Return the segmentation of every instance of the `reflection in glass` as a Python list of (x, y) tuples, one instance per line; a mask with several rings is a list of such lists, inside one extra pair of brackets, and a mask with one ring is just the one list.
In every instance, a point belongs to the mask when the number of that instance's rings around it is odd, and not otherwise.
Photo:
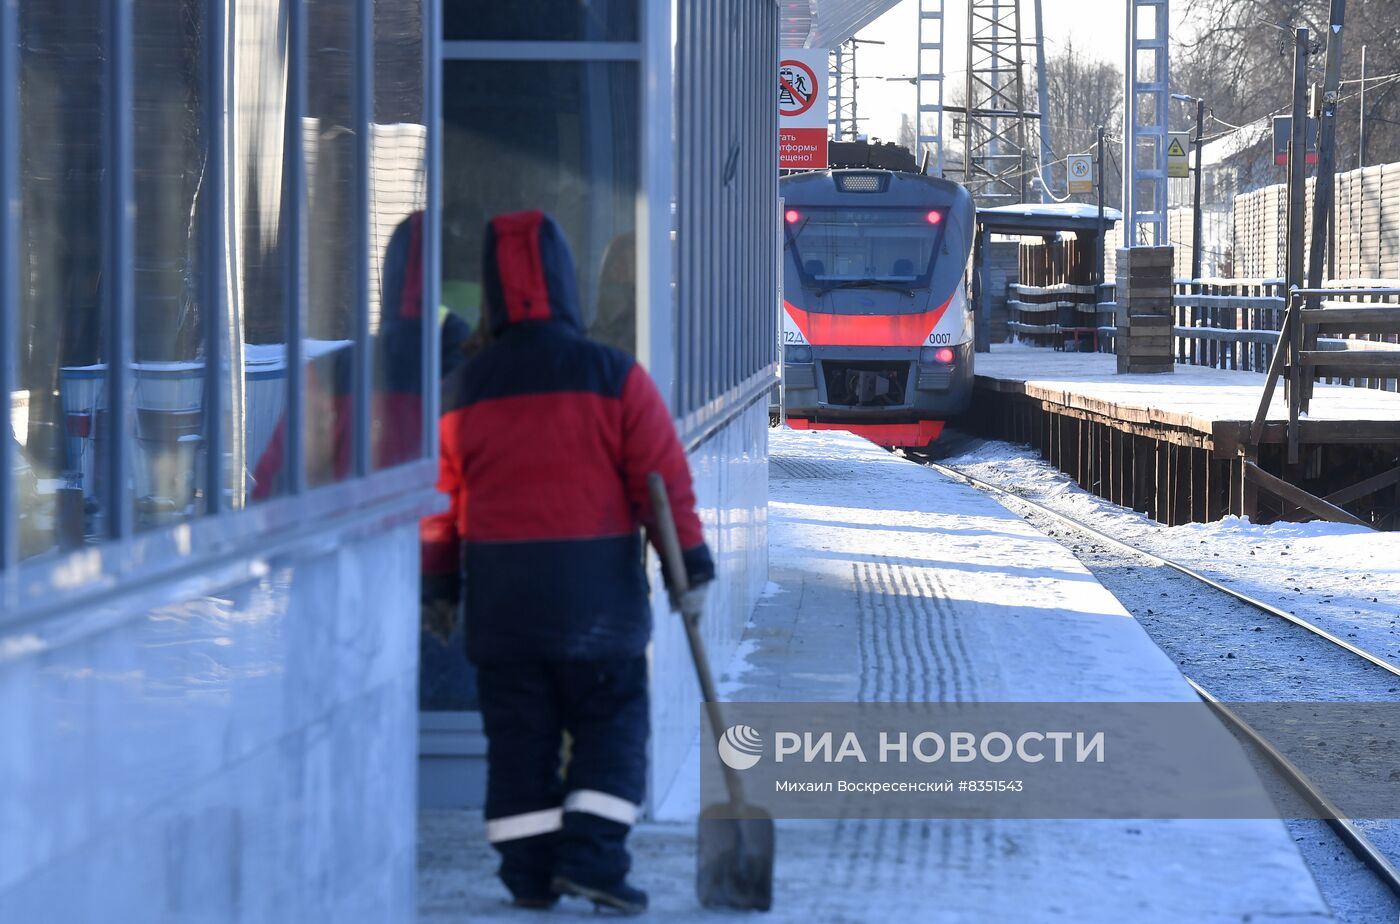
[(99, 0), (70, 0), (64, 3), (24, 0), (19, 7), (20, 48), (21, 272), (16, 391), (9, 396), (11, 428), (7, 437), (14, 441), (19, 511), (19, 553), (24, 559), (54, 548), (70, 548), (98, 538), (103, 528), (102, 510), (109, 493), (104, 471), (112, 443), (106, 413), (101, 220), (106, 190), (103, 171), (105, 35), (102, 23), (107, 5)]
[(205, 432), (203, 323), (205, 311), (200, 302), (200, 192), (207, 168), (207, 143), (202, 122), (210, 93), (204, 82), (204, 6), (180, 0), (137, 0), (133, 5), (133, 103), (135, 227), (134, 247), (134, 329), (132, 499), (136, 529), (150, 528), (188, 518), (203, 504)]
[[(444, 158), (442, 302), (451, 322), (474, 334), (481, 320), (481, 255), (485, 223), (493, 214), (535, 208), (550, 212), (559, 220), (573, 247), (579, 274), (579, 290), (590, 336), (630, 351), (635, 350), (636, 202), (638, 179), (637, 65), (625, 62), (448, 62), (444, 66)], [(426, 619), (421, 641), (420, 708), (428, 711), (477, 709), (473, 670), (464, 657), (461, 621)], [(483, 21), (512, 18), (517, 8), (504, 3), (483, 14)], [(446, 324), (443, 329), (444, 369), (463, 354), (451, 347)], [(592, 10), (620, 9), (623, 5), (594, 3)]]
[[(422, 457), (423, 210), (426, 200), (425, 173), (426, 135), (421, 23), (422, 11), (420, 0), (374, 0), (374, 106), (370, 137), (370, 254), (370, 329), (374, 338), (371, 419), (371, 458), (375, 469), (396, 465)], [(444, 326), (444, 343), (460, 340), (460, 323), (451, 318)]]
[(355, 55), (354, 4), (341, 0), (307, 0), (305, 10), (307, 30), (307, 108), (303, 133), (308, 191), (306, 253), (307, 299), (305, 312), (306, 358), (304, 444), (307, 484), (313, 487), (340, 480), (352, 474), (354, 411), (355, 266), (365, 257), (355, 252), (355, 172), (354, 91)]
[(554, 215), (568, 235), (579, 270), (579, 291), (590, 336), (632, 352), (635, 348), (635, 213), (638, 177), (638, 134), (637, 67), (631, 62), (449, 61), (444, 66), (444, 179), (443, 302), (475, 327), (479, 313), (481, 233), (486, 221), (495, 214), (537, 207)]
[(448, 40), (523, 40), (632, 42), (638, 40), (639, 0), (510, 0), (443, 0), (444, 37)]

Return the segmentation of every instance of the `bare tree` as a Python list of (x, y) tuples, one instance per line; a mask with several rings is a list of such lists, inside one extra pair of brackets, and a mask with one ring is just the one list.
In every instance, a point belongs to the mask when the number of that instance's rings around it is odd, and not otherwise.
[[(1064, 159), (1069, 154), (1092, 152), (1097, 142), (1097, 127), (1103, 124), (1110, 139), (1121, 134), (1122, 76), (1118, 67), (1079, 48), (1069, 40), (1061, 51), (1046, 58), (1046, 77), (1049, 100), (1049, 111), (1046, 118), (1052, 143), (1051, 163), (1042, 167), (1044, 178), (1053, 193), (1062, 195), (1067, 186)], [(1116, 207), (1121, 198), (1121, 148), (1110, 141), (1108, 145), (1106, 184), (1106, 202)], [(1095, 196), (1087, 194), (1075, 197), (1083, 201), (1093, 201)]]
[[(1310, 80), (1321, 81), (1330, 4), (1327, 0), (1187, 0), (1188, 36), (1177, 40), (1172, 63), (1173, 90), (1205, 98), (1213, 119), (1208, 125), (1218, 131), (1288, 110), (1291, 100), (1291, 29), (1306, 26), (1320, 51), (1309, 59)], [(1344, 38), (1342, 100), (1338, 112), (1338, 167), (1346, 170), (1359, 164), (1360, 47), (1366, 43), (1370, 83), (1365, 99), (1368, 128), (1366, 164), (1400, 161), (1400, 29), (1395, 28), (1395, 0), (1349, 0)], [(1172, 119), (1182, 128), (1190, 121), (1191, 115), (1175, 111)]]
[(897, 144), (907, 149), (917, 157), (918, 153), (916, 146), (916, 141), (913, 124), (911, 120), (907, 114), (901, 114), (901, 122), (897, 136)]

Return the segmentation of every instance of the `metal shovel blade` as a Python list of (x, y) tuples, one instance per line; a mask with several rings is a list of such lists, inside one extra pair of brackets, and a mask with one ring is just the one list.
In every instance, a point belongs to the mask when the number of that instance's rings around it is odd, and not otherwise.
[(767, 911), (771, 908), (775, 845), (774, 824), (770, 816), (756, 806), (710, 806), (701, 813), (698, 828), (696, 893), (703, 907)]

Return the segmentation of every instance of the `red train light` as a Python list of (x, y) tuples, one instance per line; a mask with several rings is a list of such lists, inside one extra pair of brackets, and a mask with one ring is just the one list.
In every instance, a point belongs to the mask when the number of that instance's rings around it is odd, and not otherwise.
[(787, 209), (784, 216), (787, 223), (793, 224), (799, 221), (801, 217), (800, 213), (794, 209)]
[(940, 223), (942, 219), (941, 213), (935, 210), (928, 212), (926, 218), (929, 223), (935, 225)]
[(938, 349), (935, 353), (935, 361), (941, 364), (952, 364), (955, 359), (955, 354), (952, 349), (946, 347)]

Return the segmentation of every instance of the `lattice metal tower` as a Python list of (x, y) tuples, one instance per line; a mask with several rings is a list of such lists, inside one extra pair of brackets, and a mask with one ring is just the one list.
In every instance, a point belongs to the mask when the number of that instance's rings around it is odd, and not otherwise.
[(1167, 147), (1168, 58), (1168, 0), (1126, 0), (1127, 8), (1124, 127), (1123, 220), (1123, 239), (1125, 246), (1169, 244), (1166, 221), (1167, 193), (1166, 151)]
[(854, 87), (853, 55), (846, 55), (846, 47), (844, 42), (829, 53), (829, 78), (828, 93), (830, 101), (829, 135), (834, 140), (842, 140), (845, 134), (847, 123), (854, 127), (854, 122), (850, 121), (854, 116), (855, 97), (853, 91), (848, 97), (846, 90)]
[(832, 140), (854, 139), (860, 136), (857, 93), (858, 81), (856, 54), (859, 46), (865, 44), (884, 45), (884, 41), (850, 38), (839, 45), (829, 54), (828, 93), (830, 103), (828, 124)]
[(981, 204), (993, 205), (1026, 202), (1027, 171), (1031, 169), (1033, 154), (1027, 150), (1029, 131), (1026, 121), (1039, 115), (1026, 111), (1019, 0), (968, 0), (967, 64), (964, 129), (963, 134), (965, 148), (963, 181)]
[(916, 116), (914, 121), (916, 134), (915, 156), (922, 165), (924, 156), (928, 156), (931, 175), (942, 176), (944, 169), (944, 142), (943, 138), (944, 118), (944, 0), (919, 0), (918, 43), (918, 56), (916, 74)]

